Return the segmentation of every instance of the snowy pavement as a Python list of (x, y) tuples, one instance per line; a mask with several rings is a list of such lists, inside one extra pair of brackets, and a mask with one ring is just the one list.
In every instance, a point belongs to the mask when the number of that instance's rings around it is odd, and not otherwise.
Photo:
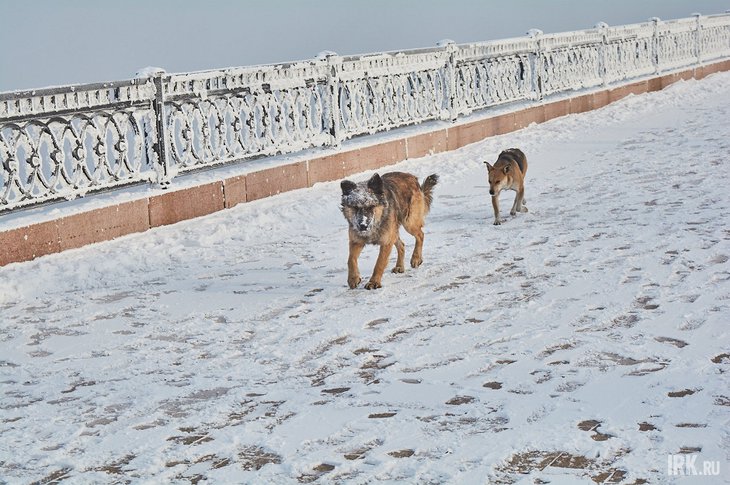
[[(422, 177), (436, 171), (441, 177), (425, 230), (424, 265), (401, 275), (386, 272), (380, 291), (350, 290), (346, 286), (347, 230), (339, 210), (340, 184), (334, 182), (243, 205), (210, 216), (0, 269), (0, 483), (204, 483), (297, 483), (302, 482), (403, 483), (728, 483), (730, 470), (730, 72), (697, 81), (682, 82), (660, 92), (630, 97), (597, 111), (562, 118), (452, 151), (394, 166)], [(494, 227), (484, 165), (506, 147), (521, 147), (530, 160), (525, 192), (529, 213), (509, 217), (513, 192), (503, 194), (503, 225)], [(677, 457), (695, 460), (696, 472), (719, 470), (717, 475), (685, 478), (669, 474), (668, 464)], [(368, 246), (359, 261), (364, 277), (374, 266), (377, 248)], [(408, 252), (414, 239), (403, 232)]]

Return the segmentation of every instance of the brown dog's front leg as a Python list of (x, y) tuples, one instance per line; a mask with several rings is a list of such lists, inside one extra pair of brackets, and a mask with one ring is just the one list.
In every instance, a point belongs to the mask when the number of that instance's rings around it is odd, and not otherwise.
[(390, 243), (381, 245), (379, 255), (372, 275), (365, 287), (367, 290), (381, 288), (381, 284), (382, 276), (387, 265), (393, 245), (393, 243)]
[(492, 204), (494, 212), (495, 219), (494, 220), (494, 225), (499, 225), (501, 224), (501, 220), (499, 216), (499, 203), (498, 194), (496, 194), (492, 196)]
[(364, 243), (355, 242), (351, 240), (349, 244), (348, 271), (348, 284), (350, 289), (353, 289), (357, 287), (361, 281), (358, 265), (358, 258), (364, 247)]

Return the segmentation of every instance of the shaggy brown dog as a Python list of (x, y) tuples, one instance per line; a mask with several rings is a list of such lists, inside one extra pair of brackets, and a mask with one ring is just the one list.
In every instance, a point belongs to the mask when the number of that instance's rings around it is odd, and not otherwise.
[(349, 225), (348, 285), (352, 289), (356, 288), (361, 281), (358, 265), (358, 257), (366, 244), (380, 245), (379, 255), (372, 276), (364, 288), (369, 289), (380, 288), (382, 276), (393, 246), (397, 248), (397, 262), (392, 271), (396, 273), (404, 273), (404, 260), (405, 246), (399, 235), (399, 229), (401, 225), (417, 239), (410, 263), (414, 269), (422, 264), (423, 231), (424, 221), (432, 202), (432, 192), (439, 179), (436, 174), (429, 175), (420, 187), (416, 177), (408, 173), (392, 172), (381, 176), (376, 173), (368, 181), (357, 183), (347, 180), (341, 181), (342, 197), (342, 212)]

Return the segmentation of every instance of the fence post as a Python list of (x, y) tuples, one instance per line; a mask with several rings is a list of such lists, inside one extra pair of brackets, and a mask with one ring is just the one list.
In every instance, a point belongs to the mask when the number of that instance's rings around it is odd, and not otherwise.
[(537, 29), (530, 29), (527, 34), (530, 38), (534, 40), (535, 46), (535, 50), (531, 53), (533, 57), (532, 68), (532, 78), (531, 85), (534, 100), (542, 100), (543, 98), (544, 87), (543, 70), (543, 56), (542, 41), (541, 37), (544, 31)]
[(652, 60), (654, 68), (654, 74), (659, 74), (659, 41), (658, 30), (659, 26), (660, 18), (656, 17), (652, 17), (648, 20), (653, 23), (652, 46)]
[(340, 74), (342, 67), (342, 59), (336, 52), (330, 51), (322, 51), (317, 55), (317, 59), (326, 61), (327, 65), (327, 90), (330, 106), (330, 124), (330, 145), (333, 147), (339, 147), (342, 141), (342, 127), (340, 109), (340, 98), (339, 94)]
[(599, 73), (604, 87), (608, 84), (607, 67), (607, 62), (608, 36), (607, 34), (608, 24), (604, 22), (598, 22), (594, 27), (599, 30), (601, 34), (601, 43), (598, 50), (598, 59)]
[(691, 14), (695, 19), (695, 33), (694, 38), (695, 44), (694, 49), (694, 53), (696, 57), (696, 64), (700, 65), (701, 61), (701, 21), (702, 13), (693, 13)]
[[(456, 63), (455, 54), (457, 49), (455, 41), (450, 39), (443, 39), (437, 43), (437, 47), (443, 47), (447, 56), (445, 70), (448, 77), (448, 83), (447, 87), (448, 91), (447, 99), (448, 107), (448, 118), (453, 122), (457, 120), (458, 112), (456, 90)], [(441, 119), (447, 119), (442, 114)]]
[(166, 73), (163, 71), (159, 71), (154, 74), (153, 81), (155, 88), (155, 97), (153, 105), (155, 116), (155, 121), (157, 136), (156, 144), (157, 148), (156, 152), (158, 156), (157, 179), (157, 183), (164, 188), (170, 184), (172, 177), (168, 161), (167, 130), (164, 107), (163, 77)]

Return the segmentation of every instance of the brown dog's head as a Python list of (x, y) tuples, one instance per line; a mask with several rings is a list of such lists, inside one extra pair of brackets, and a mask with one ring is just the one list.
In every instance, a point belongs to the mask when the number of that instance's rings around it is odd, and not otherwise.
[(511, 163), (502, 159), (498, 159), (494, 166), (489, 163), (490, 162), (485, 161), (488, 172), (488, 179), (490, 187), (489, 194), (496, 197), (504, 187), (509, 184), (510, 175), (510, 171), (513, 170)]
[(341, 209), (351, 228), (358, 233), (365, 236), (378, 227), (383, 212), (387, 204), (384, 192), (383, 182), (380, 176), (376, 173), (366, 182), (355, 183), (348, 180), (341, 181), (342, 196), (341, 201)]

